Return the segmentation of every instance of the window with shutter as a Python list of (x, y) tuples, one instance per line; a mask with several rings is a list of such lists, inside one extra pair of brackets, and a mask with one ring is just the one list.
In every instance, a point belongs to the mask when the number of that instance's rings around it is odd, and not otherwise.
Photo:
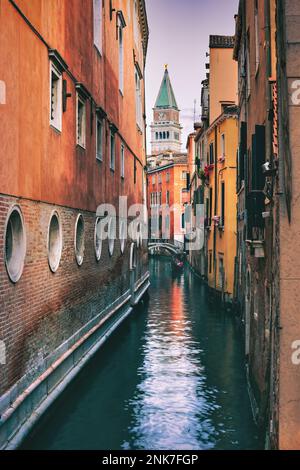
[(102, 0), (93, 0), (93, 13), (94, 35), (94, 45), (102, 55)]
[(61, 132), (62, 126), (62, 75), (54, 65), (55, 64), (51, 63), (50, 76), (50, 124), (55, 128)]
[(221, 218), (220, 223), (221, 227), (224, 227), (225, 225), (225, 182), (222, 182), (221, 185)]
[(115, 133), (111, 131), (110, 136), (110, 168), (113, 172), (115, 169)]
[(77, 144), (81, 146), (83, 148), (85, 148), (86, 144), (86, 103), (84, 99), (77, 93)]
[(97, 115), (96, 120), (96, 159), (100, 161), (104, 160), (103, 159), (103, 120), (101, 117)]
[(123, 144), (121, 144), (121, 149), (120, 153), (121, 159), (121, 178), (125, 179), (125, 148)]

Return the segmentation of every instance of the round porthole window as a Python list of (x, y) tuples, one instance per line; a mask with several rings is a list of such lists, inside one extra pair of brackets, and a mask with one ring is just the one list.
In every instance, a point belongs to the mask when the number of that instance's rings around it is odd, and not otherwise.
[(115, 240), (116, 230), (116, 221), (115, 217), (111, 217), (109, 220), (108, 227), (108, 248), (110, 256), (112, 256), (114, 251)]
[(6, 225), (5, 236), (5, 263), (8, 274), (12, 282), (16, 283), (20, 278), (23, 271), (26, 252), (26, 239), (23, 216), (19, 207), (18, 206), (14, 206), (9, 213)]
[(121, 253), (123, 254), (125, 249), (126, 241), (126, 234), (127, 228), (126, 221), (125, 219), (121, 219), (119, 228), (120, 246)]
[(84, 222), (83, 218), (81, 214), (79, 214), (76, 221), (75, 228), (75, 254), (77, 263), (80, 267), (82, 265), (84, 256)]
[(59, 266), (60, 261), (62, 252), (62, 232), (59, 218), (58, 213), (54, 212), (51, 217), (49, 225), (48, 238), (48, 260), (50, 268), (52, 272), (56, 272)]
[(98, 217), (95, 224), (94, 243), (96, 260), (99, 261), (101, 257), (102, 247), (102, 242), (101, 223), (101, 219), (99, 218)]

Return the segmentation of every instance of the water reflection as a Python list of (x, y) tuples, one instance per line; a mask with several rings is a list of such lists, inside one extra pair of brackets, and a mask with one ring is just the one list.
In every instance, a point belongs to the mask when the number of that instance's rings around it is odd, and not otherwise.
[(195, 276), (188, 270), (181, 274), (173, 274), (170, 261), (151, 259), (152, 284), (149, 303), (126, 322), (85, 370), (52, 410), (42, 428), (25, 443), (25, 448), (82, 449), (240, 449), (260, 448), (260, 443), (252, 419), (246, 387), (240, 331), (231, 316), (222, 312), (218, 306), (207, 302), (205, 288)]

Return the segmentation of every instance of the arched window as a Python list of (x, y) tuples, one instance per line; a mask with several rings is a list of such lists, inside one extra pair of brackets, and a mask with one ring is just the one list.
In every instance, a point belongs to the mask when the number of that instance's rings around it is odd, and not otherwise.
[(119, 223), (119, 232), (120, 244), (120, 248), (121, 254), (123, 254), (125, 249), (126, 242), (127, 236), (127, 223), (126, 219), (121, 219)]
[(159, 135), (160, 141), (162, 138), (162, 133), (160, 131)]
[(166, 134), (167, 133), (163, 132), (163, 139), (166, 139)]
[(114, 252), (114, 248), (116, 235), (116, 218), (111, 216), (108, 225), (108, 243), (109, 255), (112, 256)]
[(23, 271), (26, 252), (26, 237), (23, 216), (19, 206), (13, 206), (9, 213), (6, 225), (5, 234), (5, 263), (8, 274), (12, 282), (16, 283), (20, 278)]
[(170, 135), (169, 131), (167, 131), (167, 139), (169, 139)]
[(101, 257), (102, 246), (102, 242), (103, 236), (101, 232), (101, 219), (99, 218), (97, 218), (95, 225), (94, 240), (94, 244), (96, 260), (99, 261)]
[(156, 140), (158, 140), (158, 136), (159, 136), (158, 132), (156, 132)]
[(83, 217), (80, 213), (76, 219), (75, 230), (75, 255), (77, 263), (80, 267), (82, 265), (84, 256), (84, 222)]
[(54, 212), (51, 216), (49, 225), (48, 234), (48, 258), (49, 266), (52, 272), (56, 272), (59, 266), (60, 261), (62, 252), (62, 233), (60, 221), (58, 213)]

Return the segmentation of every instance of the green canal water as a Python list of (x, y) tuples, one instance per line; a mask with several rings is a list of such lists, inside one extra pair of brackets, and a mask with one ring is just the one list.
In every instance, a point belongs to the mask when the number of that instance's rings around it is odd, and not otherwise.
[(230, 314), (225, 312), (217, 305), (208, 302), (206, 288), (188, 268), (182, 273), (174, 274), (169, 260), (152, 258), (150, 262), (151, 282), (150, 299), (142, 304), (120, 327), (53, 406), (24, 444), (23, 449), (89, 449), (106, 450), (129, 449), (166, 449), (171, 450), (192, 449), (260, 449), (261, 445), (257, 430), (252, 418), (245, 377), (242, 337), (240, 327)]

